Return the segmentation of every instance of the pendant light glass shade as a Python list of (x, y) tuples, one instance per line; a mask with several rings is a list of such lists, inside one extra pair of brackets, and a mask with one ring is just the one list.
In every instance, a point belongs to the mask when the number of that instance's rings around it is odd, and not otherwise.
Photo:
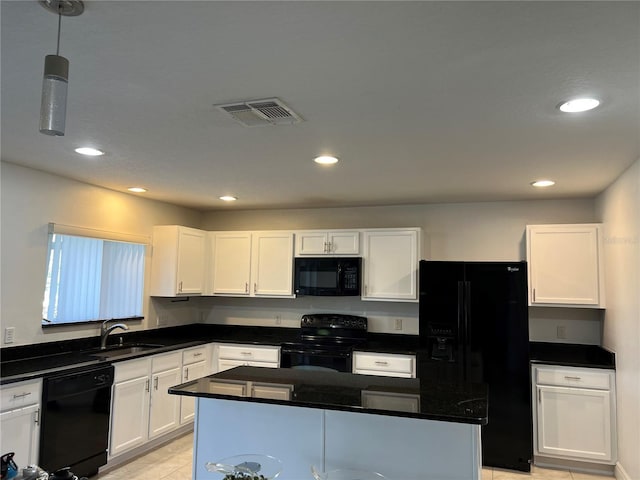
[(58, 55), (46, 55), (45, 60), (39, 128), (41, 133), (53, 136), (63, 136), (65, 132), (66, 112), (68, 81), (68, 71), (69, 63), (67, 59)]
[(59, 56), (60, 48), (61, 22), (62, 16), (77, 16), (83, 13), (85, 4), (80, 0), (38, 0), (44, 8), (58, 16), (57, 46), (55, 55), (47, 55), (45, 59), (39, 127), (39, 131), (44, 134), (54, 136), (64, 136), (65, 130), (69, 61), (65, 57)]

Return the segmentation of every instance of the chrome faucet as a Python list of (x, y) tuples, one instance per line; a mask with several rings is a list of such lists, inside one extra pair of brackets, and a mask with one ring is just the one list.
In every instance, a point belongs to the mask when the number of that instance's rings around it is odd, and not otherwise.
[(127, 325), (120, 323), (109, 326), (108, 325), (109, 320), (107, 320), (102, 323), (101, 328), (101, 338), (100, 349), (102, 350), (106, 349), (106, 344), (108, 335), (112, 331), (119, 328), (125, 330), (125, 331), (130, 329)]

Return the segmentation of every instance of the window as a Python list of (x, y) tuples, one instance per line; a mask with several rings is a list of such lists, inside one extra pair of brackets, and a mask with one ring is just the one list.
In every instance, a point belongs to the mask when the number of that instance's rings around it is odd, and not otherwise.
[(64, 324), (81, 322), (142, 317), (145, 251), (145, 244), (55, 233), (51, 232), (49, 236), (45, 290), (43, 304), (43, 325)]

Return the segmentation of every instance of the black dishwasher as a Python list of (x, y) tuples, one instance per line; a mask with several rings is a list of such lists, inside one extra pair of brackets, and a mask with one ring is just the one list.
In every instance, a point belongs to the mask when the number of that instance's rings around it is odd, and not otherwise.
[(111, 388), (114, 376), (114, 367), (109, 365), (90, 368), (58, 375), (45, 377), (43, 383), (43, 411), (41, 423), (39, 465), (47, 471), (51, 472), (64, 467), (71, 467), (71, 471), (76, 475), (89, 477), (97, 473), (99, 467), (106, 464), (110, 418)]

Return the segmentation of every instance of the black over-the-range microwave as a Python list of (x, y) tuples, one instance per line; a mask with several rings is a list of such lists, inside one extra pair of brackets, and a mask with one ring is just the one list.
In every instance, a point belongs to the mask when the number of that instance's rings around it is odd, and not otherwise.
[(362, 259), (358, 257), (311, 257), (303, 258), (295, 258), (294, 265), (294, 292), (299, 295), (322, 296), (359, 296), (361, 292), (361, 271)]

